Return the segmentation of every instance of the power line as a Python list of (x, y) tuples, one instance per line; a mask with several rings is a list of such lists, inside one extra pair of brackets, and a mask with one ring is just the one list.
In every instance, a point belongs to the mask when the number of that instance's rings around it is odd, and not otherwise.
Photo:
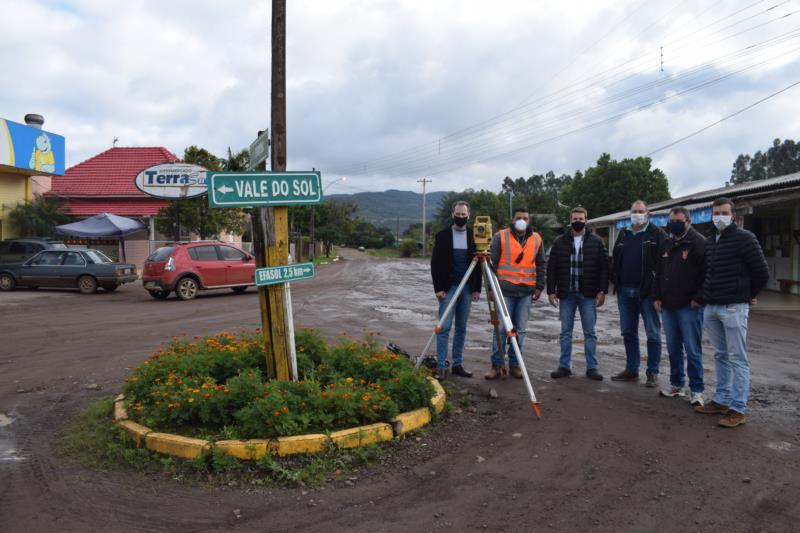
[(780, 90), (769, 95), (716, 121), (687, 135), (648, 153), (646, 156), (650, 156), (667, 149), (701, 133), (723, 122), (759, 105), (760, 104), (777, 96), (800, 84), (800, 81), (796, 81)]

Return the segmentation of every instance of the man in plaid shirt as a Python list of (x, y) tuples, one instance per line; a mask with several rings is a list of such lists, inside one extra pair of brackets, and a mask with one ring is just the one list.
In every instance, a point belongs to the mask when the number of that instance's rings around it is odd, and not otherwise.
[(555, 379), (571, 376), (571, 359), (573, 330), (576, 310), (580, 311), (582, 328), (585, 342), (586, 376), (591, 379), (600, 381), (604, 377), (599, 373), (596, 353), (597, 337), (595, 332), (596, 316), (596, 309), (604, 304), (605, 295), (608, 291), (608, 257), (605, 245), (601, 239), (586, 228), (587, 210), (580, 206), (573, 209), (570, 216), (570, 229), (556, 239), (551, 249), (547, 266), (547, 286), (548, 298), (551, 305), (558, 306), (561, 324), (560, 345), (561, 351), (558, 369), (551, 373), (551, 377)]

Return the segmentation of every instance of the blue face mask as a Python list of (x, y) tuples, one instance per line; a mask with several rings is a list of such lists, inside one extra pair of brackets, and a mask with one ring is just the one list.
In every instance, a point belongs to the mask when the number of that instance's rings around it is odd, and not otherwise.
[(667, 227), (670, 233), (678, 237), (682, 236), (686, 232), (686, 227), (685, 222), (681, 221), (672, 221), (668, 223)]

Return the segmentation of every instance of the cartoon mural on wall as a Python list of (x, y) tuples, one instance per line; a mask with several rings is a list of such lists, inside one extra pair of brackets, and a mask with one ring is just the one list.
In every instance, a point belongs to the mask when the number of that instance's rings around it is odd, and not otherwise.
[(36, 145), (33, 150), (29, 163), (29, 167), (38, 171), (52, 173), (55, 169), (55, 159), (51, 147), (50, 139), (46, 133), (43, 133), (36, 138)]
[(0, 165), (12, 167), (22, 170), (33, 171), (28, 173), (39, 173), (63, 175), (65, 170), (65, 144), (64, 137), (56, 134), (0, 118)]

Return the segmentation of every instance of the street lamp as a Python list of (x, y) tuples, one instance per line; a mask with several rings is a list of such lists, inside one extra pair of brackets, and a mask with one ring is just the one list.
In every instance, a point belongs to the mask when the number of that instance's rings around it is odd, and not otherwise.
[[(313, 262), (315, 255), (315, 205), (312, 205), (311, 219), (310, 228), (310, 258)], [(347, 181), (347, 176), (343, 176), (336, 179), (323, 186), (322, 191), (323, 194), (330, 187), (336, 183), (340, 181)]]

